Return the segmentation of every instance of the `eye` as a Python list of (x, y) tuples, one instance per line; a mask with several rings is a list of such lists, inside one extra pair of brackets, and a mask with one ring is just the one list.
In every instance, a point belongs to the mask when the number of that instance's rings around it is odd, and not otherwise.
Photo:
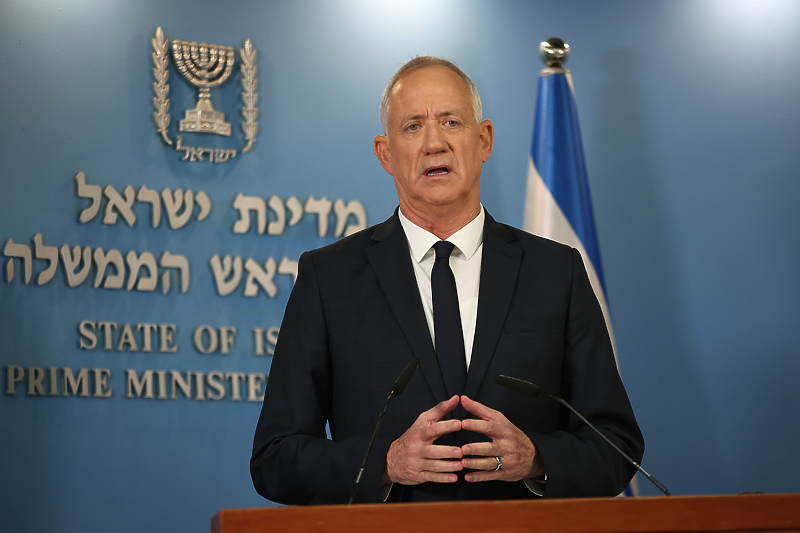
[(420, 129), (420, 125), (415, 123), (416, 124), (411, 124), (406, 127), (406, 131), (414, 132), (419, 130)]
[(460, 122), (458, 120), (454, 119), (449, 119), (444, 122), (445, 126), (453, 128), (460, 126)]

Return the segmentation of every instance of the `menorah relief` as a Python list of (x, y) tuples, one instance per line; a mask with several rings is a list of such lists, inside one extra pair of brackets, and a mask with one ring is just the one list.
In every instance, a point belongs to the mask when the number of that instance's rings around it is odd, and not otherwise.
[[(231, 137), (232, 125), (225, 120), (225, 114), (215, 109), (211, 102), (211, 90), (220, 86), (231, 77), (236, 60), (235, 48), (228, 46), (172, 40), (172, 57), (176, 68), (189, 83), (198, 89), (198, 98), (195, 108), (186, 110), (183, 118), (179, 123), (179, 132), (207, 133)], [(165, 143), (185, 152), (183, 160), (192, 161), (203, 161), (206, 154), (210, 162), (222, 163), (238, 155), (237, 149), (214, 147), (210, 148), (185, 146), (178, 135), (175, 146), (169, 136), (170, 115), (169, 110), (169, 68), (169, 45), (160, 26), (152, 42), (153, 46), (155, 108), (154, 117), (158, 132)], [(257, 107), (256, 52), (248, 38), (239, 53), (241, 60), (242, 129), (246, 143), (240, 153), (247, 152), (254, 144), (258, 126), (256, 119), (258, 112)], [(224, 93), (228, 89), (220, 89)]]
[(231, 135), (231, 126), (225, 119), (224, 113), (214, 110), (210, 100), (210, 93), (211, 89), (220, 85), (228, 79), (232, 71), (235, 60), (234, 48), (227, 46), (220, 46), (173, 40), (172, 44), (173, 56), (176, 67), (188, 81), (200, 90), (196, 107), (185, 112), (185, 118), (180, 121), (179, 131), (186, 132), (211, 133), (227, 136)]

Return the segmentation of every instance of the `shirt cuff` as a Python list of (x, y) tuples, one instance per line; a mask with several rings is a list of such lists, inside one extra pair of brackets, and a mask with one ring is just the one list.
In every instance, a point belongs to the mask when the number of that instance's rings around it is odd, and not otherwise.
[(547, 482), (547, 477), (545, 474), (544, 478), (537, 479), (529, 478), (523, 479), (523, 481), (528, 490), (538, 497), (542, 497), (544, 495), (546, 480)]

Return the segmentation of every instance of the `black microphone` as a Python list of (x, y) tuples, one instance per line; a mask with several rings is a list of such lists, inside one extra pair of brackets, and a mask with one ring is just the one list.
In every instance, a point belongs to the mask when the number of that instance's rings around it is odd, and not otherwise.
[(567, 402), (561, 398), (543, 391), (538, 385), (516, 378), (500, 375), (496, 375), (495, 380), (496, 384), (500, 385), (514, 391), (533, 397), (544, 395), (562, 404), (578, 417), (596, 433), (600, 436), (640, 472), (652, 483), (667, 496), (672, 496), (667, 488), (647, 472), (635, 461), (624, 452)]
[(379, 430), (383, 417), (387, 410), (390, 402), (395, 396), (399, 396), (403, 392), (417, 368), (420, 361), (420, 357), (414, 357), (404, 369), (393, 384), (391, 391), (378, 418), (368, 446), (360, 468), (347, 505), (352, 504), (359, 486), (370, 454)]

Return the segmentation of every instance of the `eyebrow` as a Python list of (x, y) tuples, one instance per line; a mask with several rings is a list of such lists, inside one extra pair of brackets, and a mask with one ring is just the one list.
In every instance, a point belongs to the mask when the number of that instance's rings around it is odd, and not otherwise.
[[(462, 115), (455, 111), (446, 110), (435, 115), (437, 119), (438, 118), (449, 116), (454, 116), (458, 117)], [(426, 117), (428, 114), (420, 114), (416, 114), (405, 117), (405, 120), (418, 120)]]

